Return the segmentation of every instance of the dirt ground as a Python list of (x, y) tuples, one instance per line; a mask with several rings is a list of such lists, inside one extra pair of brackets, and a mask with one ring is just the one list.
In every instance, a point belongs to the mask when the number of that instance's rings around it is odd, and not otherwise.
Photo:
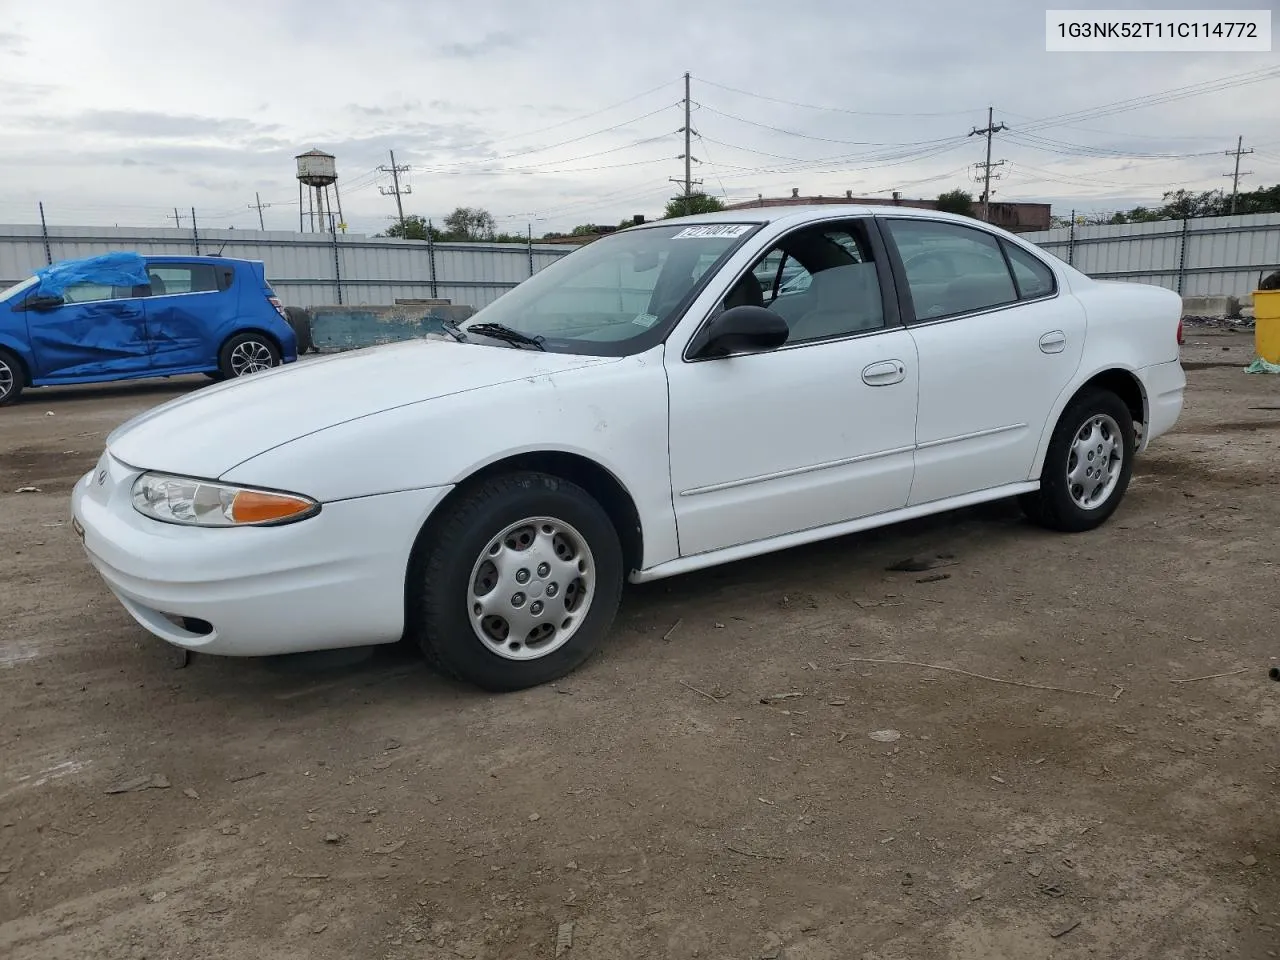
[[(1046, 535), (1001, 504), (629, 589), (611, 644), (585, 668), (557, 686), (495, 697), (444, 681), (407, 654), (383, 650), (358, 663), (330, 655), (265, 661), (196, 659), (184, 670), (125, 614), (85, 561), (68, 522), (68, 492), (118, 422), (196, 383), (41, 391), (0, 415), (0, 952), (11, 960), (293, 958), (776, 958), (812, 960), (1273, 957), (1280, 953), (1280, 686), (1265, 675), (1280, 653), (1276, 595), (1280, 540), (1280, 378), (1243, 375), (1250, 334), (1189, 330), (1190, 395), (1180, 426), (1139, 461), (1129, 495), (1109, 526), (1085, 536)], [(936, 558), (929, 574), (886, 570), (906, 557)], [(1021, 686), (923, 666), (867, 663), (868, 658), (940, 665)]]

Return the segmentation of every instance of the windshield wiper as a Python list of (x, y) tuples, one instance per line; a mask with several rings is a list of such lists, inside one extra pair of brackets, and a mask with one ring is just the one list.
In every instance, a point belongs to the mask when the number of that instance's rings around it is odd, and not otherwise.
[(457, 342), (466, 342), (467, 338), (465, 333), (459, 325), (455, 321), (445, 318), (431, 318), (440, 324), (441, 328)]
[(546, 349), (544, 344), (545, 336), (530, 336), (505, 325), (498, 323), (485, 322), (472, 325), (466, 328), (466, 332), (478, 334), (512, 344), (531, 346), (542, 351)]

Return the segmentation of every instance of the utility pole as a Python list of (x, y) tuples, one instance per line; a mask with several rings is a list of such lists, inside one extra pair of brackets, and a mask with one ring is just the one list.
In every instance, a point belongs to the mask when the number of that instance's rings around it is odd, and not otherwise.
[(247, 208), (252, 209), (256, 208), (258, 213), (260, 225), (260, 229), (265, 232), (262, 209), (268, 208), (274, 204), (268, 203), (263, 203), (260, 199), (260, 194), (255, 191), (255, 203), (248, 204)]
[(968, 136), (985, 135), (986, 139), (986, 162), (976, 165), (982, 169), (982, 181), (984, 185), (982, 197), (983, 209), (983, 218), (984, 222), (990, 222), (990, 182), (992, 178), (991, 170), (993, 166), (1003, 165), (1005, 161), (1001, 160), (994, 164), (991, 159), (992, 151), (992, 138), (995, 133), (1008, 129), (1003, 122), (997, 126), (993, 123), (993, 108), (989, 106), (987, 127), (980, 130), (975, 127)]
[(669, 178), (670, 182), (682, 184), (684, 200), (684, 214), (688, 214), (693, 185), (701, 185), (701, 181), (693, 181), (692, 176), (692, 163), (697, 160), (691, 154), (691, 139), (694, 132), (691, 126), (691, 104), (690, 89), (691, 75), (687, 71), (684, 75), (685, 94), (683, 102), (684, 112), (684, 125), (679, 132), (684, 132), (684, 152), (678, 159), (684, 159), (684, 179)]
[(1238, 140), (1237, 148), (1233, 151), (1225, 151), (1225, 155), (1230, 156), (1234, 155), (1235, 159), (1234, 173), (1222, 175), (1232, 179), (1233, 183), (1231, 197), (1230, 213), (1234, 215), (1237, 209), (1237, 201), (1239, 178), (1243, 176), (1251, 175), (1252, 171), (1240, 171), (1240, 156), (1254, 153), (1253, 149), (1242, 150), (1242, 135)]
[(175, 221), (175, 228), (181, 229), (180, 216), (177, 209), (175, 206), (174, 211), (173, 218)]
[(389, 151), (390, 161), (390, 166), (379, 166), (377, 171), (391, 173), (393, 180), (393, 188), (379, 187), (379, 192), (383, 195), (394, 195), (403, 237), (406, 231), (406, 227), (401, 198), (402, 194), (408, 194), (412, 192), (411, 186), (407, 185), (402, 189), (400, 185), (398, 174), (409, 170), (408, 165), (396, 166), (393, 151)]

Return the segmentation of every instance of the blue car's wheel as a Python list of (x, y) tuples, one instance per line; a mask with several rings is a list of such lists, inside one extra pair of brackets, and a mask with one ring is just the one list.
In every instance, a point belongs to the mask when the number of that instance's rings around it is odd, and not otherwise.
[(16, 358), (6, 351), (0, 349), (0, 406), (11, 404), (17, 401), (25, 385), (25, 371), (21, 364)]
[(264, 335), (250, 332), (236, 335), (228, 339), (221, 349), (219, 357), (219, 370), (223, 378), (237, 378), (266, 370), (279, 365), (281, 361), (280, 350), (272, 340)]

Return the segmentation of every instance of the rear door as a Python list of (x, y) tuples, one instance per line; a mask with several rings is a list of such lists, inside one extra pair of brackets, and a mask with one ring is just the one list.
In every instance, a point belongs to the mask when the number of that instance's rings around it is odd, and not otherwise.
[(26, 309), (27, 329), (36, 369), (33, 376), (38, 380), (86, 380), (138, 376), (151, 370), (151, 358), (143, 295), (145, 290), (82, 282), (66, 288), (61, 305), (42, 310)]
[(147, 265), (151, 295), (146, 301), (147, 320), (156, 371), (197, 368), (212, 368), (217, 364), (218, 334), (229, 299), (221, 294), (230, 286), (233, 267), (199, 262), (153, 261)]
[(915, 473), (909, 502), (910, 506), (1028, 480), (1042, 433), (1056, 401), (1074, 375), (1082, 355), (1087, 320), (1079, 301), (1059, 290), (1053, 270), (1037, 255), (976, 225), (914, 217), (883, 218), (901, 289), (907, 290), (902, 309), (918, 353), (920, 383), (916, 435)]

